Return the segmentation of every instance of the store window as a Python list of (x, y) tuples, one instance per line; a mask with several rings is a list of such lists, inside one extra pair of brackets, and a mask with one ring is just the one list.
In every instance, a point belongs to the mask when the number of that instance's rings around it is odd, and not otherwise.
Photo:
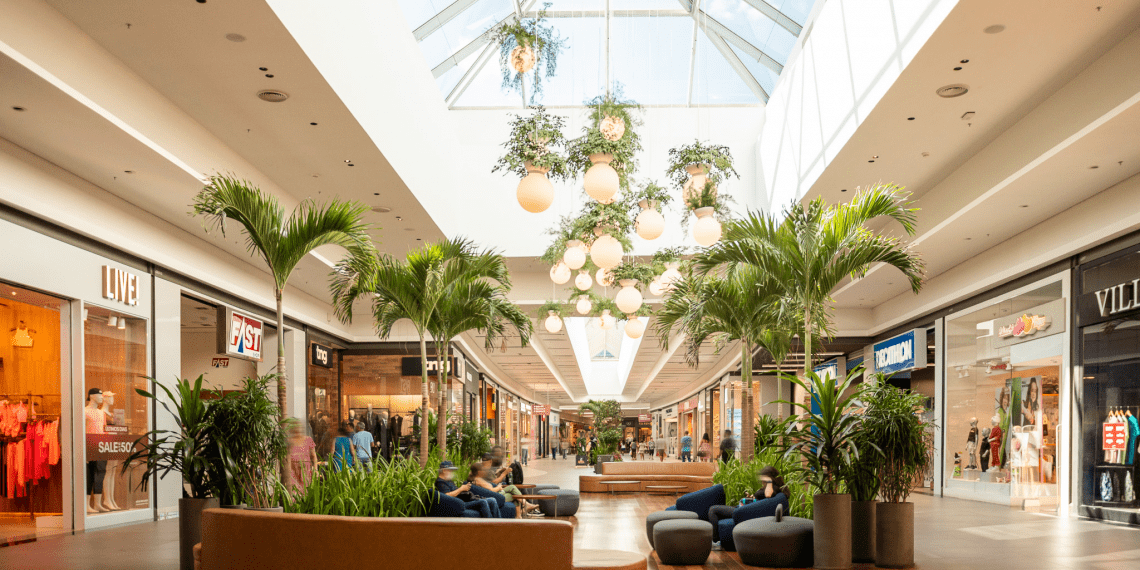
[(1058, 473), (1057, 464), (1061, 374), (1064, 355), (1067, 307), (1064, 297), (1064, 282), (1055, 280), (946, 318), (946, 474), (946, 495), (1021, 506), (1023, 500), (1037, 500), (1042, 510), (1056, 510), (1058, 503)]
[(140, 488), (140, 479), (146, 467), (140, 462), (124, 467), (123, 462), (130, 454), (132, 443), (149, 431), (149, 400), (137, 394), (136, 389), (148, 390), (148, 324), (146, 320), (101, 307), (88, 305), (85, 311), (84, 328), (84, 394), (83, 413), (86, 437), (86, 510), (89, 516), (112, 512), (150, 508), (149, 494)]
[(0, 540), (11, 541), (33, 538), (52, 531), (63, 532), (63, 489), (70, 489), (71, 464), (67, 452), (66, 434), (60, 432), (62, 382), (61, 377), (61, 339), (68, 337), (67, 319), (61, 317), (65, 301), (20, 288), (4, 285), (0, 289), (0, 325), (7, 336), (0, 344), (0, 472)]

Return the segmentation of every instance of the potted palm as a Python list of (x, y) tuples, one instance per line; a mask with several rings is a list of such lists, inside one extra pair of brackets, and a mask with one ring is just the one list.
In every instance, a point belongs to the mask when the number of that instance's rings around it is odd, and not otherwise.
[(124, 472), (138, 460), (146, 464), (138, 485), (144, 490), (155, 475), (161, 480), (173, 472), (179, 474), (183, 484), (183, 497), (179, 499), (180, 570), (194, 570), (193, 547), (201, 541), (200, 523), (202, 510), (219, 506), (219, 492), (228, 487), (227, 474), (216, 442), (213, 438), (211, 410), (202, 396), (203, 375), (194, 380), (179, 379), (173, 390), (151, 378), (152, 382), (165, 394), (165, 398), (157, 398), (154, 393), (141, 389), (135, 389), (139, 395), (152, 400), (166, 410), (178, 426), (176, 430), (154, 429), (134, 442), (134, 451), (123, 463)]
[[(856, 433), (855, 438), (860, 460), (853, 463), (844, 478), (848, 490), (852, 497), (852, 517), (851, 521), (852, 539), (852, 560), (857, 563), (871, 563), (875, 562), (876, 542), (876, 500), (880, 486), (878, 465), (881, 452), (871, 432), (863, 428), (861, 422), (861, 427)], [(864, 401), (865, 406), (870, 396), (865, 394)], [(860, 421), (865, 420), (865, 416), (861, 416)]]
[(261, 376), (245, 378), (239, 390), (224, 393), (220, 390), (214, 391), (215, 400), (211, 405), (211, 426), (212, 440), (219, 446), (228, 474), (228, 485), (222, 491), (223, 502), (234, 505), (245, 504), (248, 508), (258, 510), (280, 510), (276, 495), (278, 479), (276, 466), (286, 460), (287, 446), (280, 411), (269, 396), (271, 384), (276, 381), (276, 373)]
[(866, 409), (861, 425), (866, 437), (875, 443), (882, 452), (874, 462), (880, 485), (878, 493), (882, 500), (876, 507), (876, 566), (888, 568), (906, 568), (914, 565), (914, 504), (907, 501), (915, 480), (924, 473), (931, 460), (927, 442), (927, 425), (920, 420), (917, 411), (922, 409), (923, 395), (890, 386), (881, 375), (879, 381), (867, 390), (864, 400)]
[(783, 374), (784, 378), (798, 385), (811, 395), (812, 403), (780, 401), (801, 409), (805, 414), (788, 450), (789, 455), (798, 455), (803, 459), (806, 478), (817, 491), (813, 498), (815, 522), (814, 559), (816, 569), (844, 569), (852, 567), (851, 495), (842, 491), (844, 476), (859, 459), (857, 434), (861, 424), (853, 409), (860, 406), (861, 386), (855, 386), (855, 380), (862, 375), (862, 368), (856, 368), (840, 381), (808, 370), (804, 379), (788, 374)]

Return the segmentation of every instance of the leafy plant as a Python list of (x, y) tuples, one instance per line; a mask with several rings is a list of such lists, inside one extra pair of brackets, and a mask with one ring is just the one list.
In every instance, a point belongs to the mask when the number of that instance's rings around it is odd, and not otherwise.
[[(860, 406), (860, 399), (863, 394), (863, 386), (855, 384), (855, 380), (864, 373), (862, 367), (858, 367), (847, 373), (846, 379), (840, 380), (822, 377), (813, 371), (808, 371), (803, 379), (783, 372), (782, 377), (798, 385), (808, 393), (819, 409), (819, 413), (813, 412), (812, 405), (801, 402), (779, 401), (801, 409), (806, 415), (802, 428), (792, 428), (794, 441), (785, 455), (802, 457), (806, 465), (804, 472), (808, 481), (822, 494), (839, 494), (844, 478), (853, 463), (861, 458), (856, 443), (857, 433), (860, 428), (859, 418), (852, 409)], [(848, 395), (842, 395), (855, 385)]]
[(552, 26), (545, 20), (546, 10), (551, 5), (547, 2), (535, 18), (520, 18), (516, 17), (500, 26), (494, 33), (494, 41), (500, 44), (500, 62), (503, 76), (502, 89), (522, 92), (524, 74), (516, 72), (511, 65), (511, 53), (517, 47), (530, 47), (534, 52), (536, 59), (534, 66), (534, 81), (529, 102), (534, 103), (537, 97), (542, 91), (541, 79), (544, 75), (549, 79), (555, 75), (557, 67), (557, 57), (567, 41), (558, 36)]
[(710, 179), (725, 180), (730, 176), (739, 177), (733, 166), (731, 152), (727, 146), (720, 145), (702, 144), (698, 139), (694, 143), (681, 146), (669, 150), (669, 164), (666, 174), (678, 189), (682, 189), (690, 177), (685, 167), (696, 165), (705, 165), (709, 168), (708, 175)]
[(641, 145), (633, 138), (626, 136), (615, 141), (611, 141), (605, 138), (600, 130), (596, 128), (583, 128), (583, 135), (568, 142), (567, 151), (569, 170), (575, 173), (585, 173), (592, 165), (589, 155), (598, 154), (609, 154), (613, 156), (610, 166), (614, 168), (619, 177), (619, 188), (628, 189), (630, 177), (636, 170), (636, 153), (641, 150)]
[(925, 396), (891, 386), (886, 382), (886, 378), (880, 375), (879, 381), (874, 383), (866, 392), (863, 397), (866, 408), (862, 421), (861, 429), (869, 441), (873, 441), (881, 452), (874, 462), (878, 476), (879, 487), (878, 492), (884, 502), (905, 502), (913, 487), (915, 479), (923, 474), (931, 461), (927, 439), (929, 425), (920, 420), (916, 410), (921, 410)]
[(656, 209), (660, 211), (673, 200), (673, 196), (667, 189), (659, 185), (654, 181), (649, 181), (641, 186), (641, 188), (630, 193), (628, 199), (630, 203), (639, 205), (642, 202), (656, 203)]
[(600, 95), (586, 102), (585, 106), (590, 109), (588, 119), (594, 128), (600, 128), (603, 120), (610, 116), (621, 120), (626, 127), (622, 139), (630, 138), (635, 140), (640, 149), (639, 135), (636, 128), (642, 124), (641, 119), (635, 113), (641, 111), (641, 106), (633, 100), (623, 99), (624, 91), (622, 85), (618, 82), (609, 93)]
[(758, 415), (754, 428), (755, 434), (755, 451), (758, 456), (766, 450), (773, 450), (781, 452), (787, 451), (783, 444), (784, 436), (787, 432), (791, 421), (790, 417), (782, 420), (768, 414)]
[(275, 467), (286, 458), (288, 446), (282, 426), (280, 410), (270, 396), (270, 385), (276, 381), (276, 373), (244, 378), (240, 390), (224, 393), (218, 389), (211, 393), (217, 398), (210, 406), (212, 440), (220, 447), (230, 476), (230, 485), (224, 490), (221, 499), (227, 504), (246, 503), (253, 507), (261, 508), (274, 506), (276, 484)]
[(299, 491), (291, 492), (280, 486), (278, 491), (283, 508), (286, 513), (371, 517), (422, 517), (430, 510), (439, 462), (436, 458), (423, 468), (413, 460), (397, 456), (388, 461), (375, 461), (373, 471), (358, 469), (335, 469), (331, 464), (320, 466), (312, 482)]
[(623, 262), (611, 270), (616, 281), (633, 279), (638, 281), (636, 287), (640, 290), (642, 286), (647, 285), (656, 275), (656, 273), (651, 265), (639, 263), (629, 260)]
[(555, 315), (556, 315), (563, 319), (569, 313), (569, 309), (565, 302), (554, 300), (548, 300), (539, 307), (536, 314), (537, 314), (539, 320), (543, 320), (548, 316), (550, 311), (554, 311)]
[(789, 516), (811, 519), (813, 515), (813, 497), (796, 460), (777, 450), (771, 448), (757, 451), (756, 457), (744, 462), (734, 458), (727, 463), (719, 462), (719, 468), (713, 476), (713, 482), (724, 486), (727, 505), (736, 506), (745, 495), (760, 490), (759, 473), (764, 466), (774, 466), (783, 478), (789, 494)]
[(590, 400), (580, 404), (579, 412), (591, 411), (594, 417), (593, 423), (598, 443), (596, 453), (600, 455), (611, 455), (615, 453), (622, 436), (621, 424), (622, 420), (621, 404), (615, 400)]
[(196, 380), (178, 379), (174, 391), (152, 378), (148, 378), (167, 395), (164, 401), (145, 390), (136, 388), (136, 394), (155, 401), (167, 411), (178, 426), (177, 430), (152, 430), (134, 441), (133, 450), (121, 467), (124, 473), (137, 461), (144, 461), (146, 466), (139, 478), (139, 488), (145, 491), (154, 476), (162, 479), (172, 472), (180, 474), (183, 484), (183, 497), (199, 499), (217, 497), (228, 485), (228, 475), (211, 434), (212, 424), (207, 401), (202, 398), (202, 385), (204, 377), (200, 375)]
[(722, 223), (730, 221), (734, 215), (731, 206), (736, 201), (730, 196), (718, 191), (716, 187), (716, 182), (713, 178), (709, 178), (700, 192), (692, 195), (685, 202), (686, 208), (681, 221), (682, 228), (687, 230), (689, 221), (695, 216), (695, 209), (710, 207), (714, 209), (713, 216)]
[(491, 450), (491, 431), (474, 421), (464, 421), (455, 426), (456, 434), (448, 437), (449, 447), (449, 458), (459, 467), (467, 469), (452, 458), (451, 453), (457, 453), (463, 464), (472, 462)]
[(550, 180), (565, 180), (571, 178), (574, 171), (569, 168), (567, 160), (559, 151), (565, 149), (567, 142), (562, 132), (566, 120), (560, 116), (548, 114), (543, 106), (534, 106), (530, 116), (515, 115), (511, 123), (511, 135), (507, 142), (503, 143), (506, 153), (499, 158), (491, 172), (497, 172), (501, 170), (515, 174), (521, 178), (528, 174), (525, 166), (528, 162), (536, 166), (549, 169), (546, 175)]

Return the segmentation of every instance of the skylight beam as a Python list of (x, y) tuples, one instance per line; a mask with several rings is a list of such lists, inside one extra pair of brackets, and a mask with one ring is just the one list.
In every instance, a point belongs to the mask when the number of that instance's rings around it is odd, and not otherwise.
[(802, 30), (802, 26), (764, 0), (743, 0), (798, 38)]
[[(688, 14), (694, 19), (693, 25), (688, 83), (687, 100), (687, 104), (691, 107), (693, 99), (693, 89), (695, 78), (695, 62), (697, 49), (698, 31), (698, 23), (694, 14), (696, 14), (700, 0), (693, 0), (692, 5), (692, 13)], [(684, 4), (682, 0), (680, 0)]]
[(782, 73), (783, 65), (778, 62), (759, 48), (741, 37), (724, 25), (701, 10), (698, 16), (693, 16), (704, 29), (710, 28), (725, 40), (735, 45), (747, 54), (778, 74)]
[[(445, 59), (432, 69), (433, 77), (437, 79), (452, 68), (458, 66), (461, 61), (475, 52), (492, 39), (497, 28), (516, 15), (511, 14), (501, 20), (485, 32)], [(525, 8), (527, 9), (538, 0), (528, 0)]]
[(740, 60), (734, 51), (730, 48), (722, 37), (706, 28), (704, 31), (712, 43), (750, 89), (762, 102), (767, 103), (769, 99), (769, 95), (752, 75), (745, 65)]
[(476, 60), (456, 85), (446, 99), (446, 102), (450, 108), (454, 105), (466, 90), (474, 81), (475, 77), (481, 72), (496, 50), (497, 46), (493, 43), (488, 43)]
[(457, 0), (448, 6), (417, 28), (413, 33), (416, 40), (421, 41), (435, 31), (439, 29), (449, 21), (463, 12), (471, 6), (478, 2), (478, 0)]
[[(555, 10), (547, 11), (545, 15), (546, 19), (567, 18), (602, 18), (611, 13), (614, 17), (690, 17), (690, 13), (686, 10), (663, 10), (641, 9), (628, 9), (624, 10)], [(524, 17), (531, 18), (537, 17), (538, 10), (524, 12)]]

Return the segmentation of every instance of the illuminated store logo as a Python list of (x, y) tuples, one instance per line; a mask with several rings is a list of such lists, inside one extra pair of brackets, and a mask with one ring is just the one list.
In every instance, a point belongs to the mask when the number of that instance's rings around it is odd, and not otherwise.
[[(1132, 309), (1140, 308), (1140, 278), (1127, 282), (1118, 284), (1095, 292), (1101, 318)], [(1131, 287), (1130, 292), (1125, 288)]]
[(255, 361), (261, 361), (262, 355), (262, 344), (264, 332), (264, 324), (261, 320), (235, 312), (227, 306), (218, 306), (219, 323), (218, 332), (218, 348), (217, 352), (225, 356)]
[(1051, 325), (1052, 320), (1049, 316), (1024, 314), (1010, 325), (1000, 327), (998, 331), (998, 336), (1003, 338), (1027, 336), (1046, 329)]
[(138, 279), (136, 275), (108, 266), (102, 266), (102, 294), (103, 298), (114, 300), (134, 307), (138, 302)]

